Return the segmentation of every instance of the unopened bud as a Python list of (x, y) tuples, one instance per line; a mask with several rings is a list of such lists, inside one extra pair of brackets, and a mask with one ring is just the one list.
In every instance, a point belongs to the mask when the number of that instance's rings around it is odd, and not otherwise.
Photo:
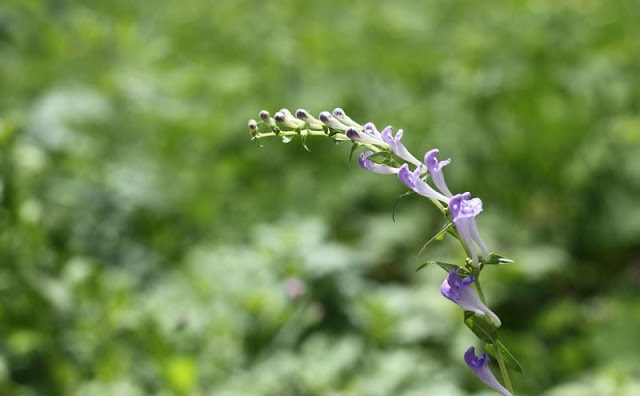
[(363, 127), (362, 126), (356, 122), (354, 121), (348, 116), (346, 114), (341, 108), (337, 108), (333, 110), (333, 116), (337, 119), (342, 123), (346, 125), (355, 127), (359, 129)]
[(274, 115), (275, 120), (280, 123), (289, 128), (295, 128), (295, 129), (304, 127), (305, 122), (301, 120), (294, 117), (288, 109), (284, 108)]
[(251, 137), (255, 137), (257, 132), (257, 124), (256, 120), (252, 119), (250, 119), (248, 123), (248, 126), (250, 130), (250, 133)]
[(296, 112), (296, 117), (300, 120), (304, 121), (306, 126), (311, 129), (318, 130), (322, 130), (323, 126), (321, 122), (309, 114), (306, 110), (302, 109), (298, 109)]
[(335, 118), (334, 118), (329, 112), (325, 111), (320, 113), (319, 118), (321, 122), (322, 122), (329, 127), (333, 129), (338, 129), (336, 130), (344, 131), (348, 129), (349, 127), (343, 124)]
[(261, 112), (260, 110), (259, 116), (263, 121), (267, 122), (270, 118), (270, 113), (268, 111), (264, 110), (262, 110)]

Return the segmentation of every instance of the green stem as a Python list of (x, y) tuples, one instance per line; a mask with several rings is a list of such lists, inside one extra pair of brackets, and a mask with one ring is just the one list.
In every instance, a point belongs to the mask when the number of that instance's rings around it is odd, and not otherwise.
[[(513, 395), (513, 388), (509, 376), (508, 371), (503, 359), (498, 343), (493, 344), (496, 357), (505, 386)], [(480, 282), (478, 275), (474, 284), (478, 293), (479, 297), (483, 304), (487, 304)]]

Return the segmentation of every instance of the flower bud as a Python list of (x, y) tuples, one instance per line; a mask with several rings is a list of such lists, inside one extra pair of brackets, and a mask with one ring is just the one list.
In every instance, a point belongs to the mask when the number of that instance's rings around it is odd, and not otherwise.
[(341, 108), (337, 108), (333, 110), (333, 116), (338, 120), (345, 125), (355, 127), (361, 130), (362, 126), (354, 121), (349, 117), (346, 114)]
[(265, 122), (263, 123), (272, 129), (276, 127), (274, 119), (272, 118), (271, 117), (269, 112), (265, 110), (262, 110), (259, 114), (260, 118)]
[(250, 135), (252, 138), (256, 136), (257, 132), (257, 124), (256, 120), (252, 119), (250, 119), (248, 123), (248, 126), (250, 131)]
[(344, 131), (348, 129), (349, 127), (343, 124), (335, 118), (328, 112), (324, 111), (320, 113), (319, 117), (320, 121), (329, 127), (337, 130)]
[(280, 123), (286, 127), (295, 129), (304, 127), (305, 122), (294, 117), (288, 109), (284, 108), (277, 112), (274, 116), (275, 120)]
[(304, 121), (306, 126), (311, 129), (318, 130), (322, 130), (323, 126), (321, 122), (309, 114), (306, 110), (302, 109), (298, 109), (296, 112), (295, 116), (300, 120)]

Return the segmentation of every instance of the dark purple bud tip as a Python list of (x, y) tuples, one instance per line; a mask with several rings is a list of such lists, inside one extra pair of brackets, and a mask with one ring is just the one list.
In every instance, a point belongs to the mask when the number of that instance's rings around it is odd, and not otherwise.
[(256, 120), (252, 119), (248, 121), (248, 126), (250, 130), (255, 131), (257, 128), (257, 124)]
[(278, 122), (283, 123), (285, 119), (285, 115), (281, 112), (277, 112), (276, 114), (275, 112), (274, 119)]
[(326, 124), (330, 122), (331, 116), (330, 112), (324, 111), (320, 113), (319, 117), (320, 121)]
[(270, 117), (270, 113), (268, 111), (264, 110), (262, 110), (259, 114), (260, 118), (265, 121), (267, 121)]
[(346, 130), (346, 134), (351, 140), (355, 140), (359, 138), (359, 136), (358, 132), (355, 128), (351, 127), (350, 127)]
[(302, 109), (297, 109), (295, 115), (298, 119), (304, 120), (303, 121), (308, 119), (309, 118), (309, 114), (306, 110)]
[(341, 108), (337, 108), (333, 110), (333, 116), (337, 118), (340, 118), (345, 116), (345, 112)]

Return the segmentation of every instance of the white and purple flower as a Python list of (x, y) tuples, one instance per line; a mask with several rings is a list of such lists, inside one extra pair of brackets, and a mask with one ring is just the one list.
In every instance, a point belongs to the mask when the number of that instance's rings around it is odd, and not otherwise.
[(479, 298), (471, 286), (475, 280), (475, 276), (470, 275), (465, 278), (460, 278), (457, 274), (457, 269), (453, 269), (449, 273), (446, 279), (442, 284), (440, 289), (443, 296), (452, 301), (467, 311), (471, 311), (486, 317), (497, 327), (501, 326), (501, 321)]
[(449, 203), (449, 198), (438, 192), (426, 183), (421, 177), (424, 165), (420, 163), (413, 173), (409, 169), (408, 164), (403, 164), (398, 172), (398, 178), (408, 187), (415, 192), (423, 196)]
[(488, 355), (485, 353), (479, 356), (475, 356), (475, 347), (471, 347), (464, 353), (464, 359), (466, 363), (473, 372), (488, 386), (505, 396), (512, 396), (512, 394), (503, 386), (499, 382), (491, 371), (488, 365), (490, 360)]
[(397, 174), (400, 169), (384, 164), (378, 164), (366, 158), (374, 153), (371, 151), (367, 151), (360, 154), (359, 157), (359, 165), (364, 169), (374, 173), (383, 174)]
[(437, 148), (431, 150), (426, 153), (424, 158), (424, 162), (435, 185), (442, 193), (448, 197), (452, 197), (452, 194), (448, 188), (445, 182), (443, 173), (442, 168), (450, 163), (451, 159), (449, 158), (443, 161), (438, 161), (439, 150)]
[(477, 244), (481, 251), (481, 256), (488, 257), (488, 250), (480, 235), (476, 224), (475, 217), (483, 210), (482, 201), (478, 198), (471, 198), (471, 193), (467, 192), (463, 194), (458, 194), (452, 197), (449, 202), (449, 208), (453, 221), (460, 236), (468, 248), (472, 256), (472, 264), (477, 267), (479, 265), (478, 258), (478, 252), (474, 242)]
[(388, 144), (392, 152), (393, 152), (399, 157), (407, 161), (412, 163), (417, 166), (421, 165), (421, 162), (414, 157), (406, 148), (401, 142), (401, 139), (403, 135), (403, 130), (401, 129), (396, 133), (395, 138), (392, 134), (393, 130), (391, 126), (387, 126), (381, 133), (381, 137), (384, 142)]

